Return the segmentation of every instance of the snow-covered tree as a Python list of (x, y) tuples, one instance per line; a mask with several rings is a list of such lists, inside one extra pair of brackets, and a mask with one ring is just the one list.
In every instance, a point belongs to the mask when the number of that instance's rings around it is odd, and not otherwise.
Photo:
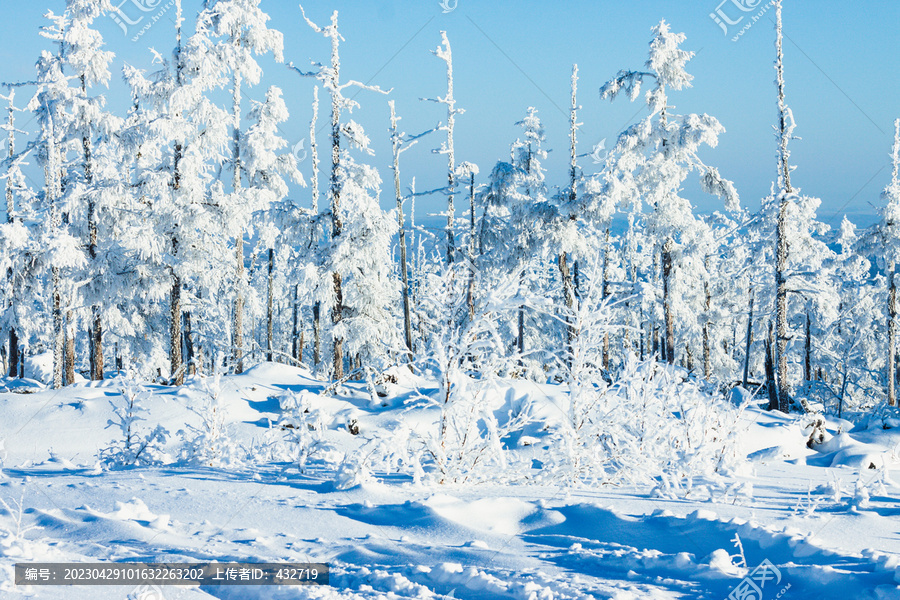
[(225, 207), (223, 227), (234, 238), (235, 254), (234, 304), (232, 327), (233, 351), (233, 369), (239, 374), (243, 369), (244, 341), (244, 308), (246, 289), (244, 257), (244, 238), (250, 227), (250, 217), (254, 212), (265, 208), (270, 198), (264, 194), (245, 194), (242, 190), (245, 172), (242, 154), (244, 132), (242, 128), (242, 106), (244, 85), (253, 86), (260, 82), (263, 71), (254, 57), (271, 52), (278, 63), (283, 61), (283, 36), (281, 32), (268, 27), (269, 16), (260, 9), (260, 0), (218, 0), (207, 4), (198, 16), (197, 29), (192, 45), (220, 72), (220, 76), (229, 75), (231, 81), (232, 103), (231, 110), (232, 150), (229, 162), (232, 169), (232, 193), (216, 198)]
[[(330, 200), (331, 238), (322, 261), (323, 266), (331, 275), (331, 285), (324, 303), (331, 306), (332, 321), (333, 377), (339, 381), (344, 375), (345, 343), (352, 359), (379, 357), (399, 339), (389, 317), (389, 302), (396, 284), (390, 275), (390, 245), (394, 226), (389, 216), (379, 208), (378, 199), (381, 180), (375, 168), (356, 163), (348, 149), (342, 146), (340, 138), (345, 137), (350, 146), (371, 154), (369, 140), (362, 128), (354, 121), (342, 122), (342, 114), (358, 106), (355, 101), (344, 96), (342, 92), (350, 86), (383, 93), (379, 88), (366, 85), (354, 80), (340, 81), (340, 43), (343, 39), (338, 30), (338, 13), (334, 10), (329, 27), (320, 27), (307, 17), (301, 5), (301, 11), (307, 25), (331, 41), (331, 60), (329, 66), (313, 63), (319, 68), (309, 73), (292, 66), (300, 75), (316, 77), (331, 95), (332, 103), (331, 125), (332, 155), (329, 196)], [(384, 334), (379, 338), (363, 338), (374, 334)], [(367, 253), (358, 252), (359, 247), (367, 247)]]
[(715, 147), (724, 128), (713, 116), (692, 114), (682, 116), (669, 114), (668, 91), (689, 87), (692, 77), (684, 68), (694, 54), (680, 48), (686, 36), (671, 32), (668, 24), (662, 20), (653, 30), (654, 35), (646, 65), (649, 71), (621, 71), (600, 89), (601, 98), (613, 99), (623, 92), (635, 101), (647, 79), (655, 85), (644, 95), (650, 114), (639, 123), (625, 130), (608, 156), (604, 170), (603, 193), (620, 206), (640, 215), (642, 202), (652, 209), (645, 217), (645, 229), (650, 246), (642, 249), (652, 257), (651, 263), (662, 269), (661, 293), (665, 336), (664, 359), (674, 364), (676, 353), (675, 321), (683, 322), (699, 312), (688, 307), (683, 294), (676, 294), (676, 288), (689, 286), (675, 280), (691, 271), (702, 281), (707, 262), (706, 257), (715, 250), (709, 246), (711, 236), (705, 223), (693, 215), (691, 203), (679, 194), (682, 184), (690, 172), (697, 171), (703, 190), (724, 199), (726, 210), (737, 211), (738, 197), (733, 184), (719, 175), (717, 169), (705, 165), (697, 155), (702, 145)]
[(456, 170), (454, 136), (456, 115), (463, 114), (464, 110), (456, 108), (456, 101), (454, 95), (453, 65), (452, 52), (446, 31), (441, 31), (442, 44), (432, 53), (446, 63), (447, 75), (447, 92), (445, 96), (428, 100), (446, 105), (447, 109), (447, 124), (441, 128), (447, 133), (446, 140), (436, 152), (440, 154), (446, 154), (448, 162), (447, 183), (447, 263), (452, 264), (455, 259), (456, 246), (455, 233), (455, 208), (454, 204), (456, 189)]

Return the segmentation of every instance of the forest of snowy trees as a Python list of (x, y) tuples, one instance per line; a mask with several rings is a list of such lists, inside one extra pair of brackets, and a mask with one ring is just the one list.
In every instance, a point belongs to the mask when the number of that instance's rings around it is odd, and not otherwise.
[[(449, 395), (463, 392), (463, 382), (493, 375), (556, 382), (615, 381), (637, 359), (669, 362), (722, 390), (738, 384), (768, 396), (771, 409), (837, 412), (896, 404), (897, 328), (896, 257), (900, 255), (900, 119), (896, 125), (891, 182), (883, 193), (883, 217), (871, 229), (859, 230), (846, 219), (835, 232), (816, 218), (820, 199), (804, 196), (791, 182), (790, 146), (797, 129), (789, 104), (792, 92), (782, 58), (782, 3), (777, 2), (771, 191), (755, 214), (743, 206), (733, 183), (698, 156), (716, 145), (725, 128), (711, 115), (678, 113), (678, 91), (692, 84), (686, 39), (663, 20), (652, 30), (646, 65), (625, 65), (599, 89), (579, 89), (578, 67), (572, 66), (569, 162), (565, 188), (552, 190), (547, 182), (545, 133), (537, 108), (513, 117), (522, 132), (497, 164), (475, 166), (454, 143), (454, 126), (464, 118), (465, 99), (454, 96), (452, 39), (435, 40), (434, 69), (447, 72), (447, 90), (422, 90), (434, 103), (434, 129), (407, 134), (388, 90), (367, 86), (341, 70), (341, 45), (366, 42), (341, 37), (338, 16), (297, 11), (294, 35), (307, 35), (319, 49), (318, 62), (283, 55), (283, 39), (256, 0), (208, 1), (189, 27), (178, 0), (172, 52), (148, 57), (150, 68), (111, 73), (112, 56), (92, 23), (112, 9), (109, 0), (67, 0), (63, 15), (48, 14), (33, 81), (2, 82), (7, 153), (1, 165), (7, 218), (1, 226), (3, 367), (10, 377), (29, 377), (25, 357), (52, 353), (54, 388), (124, 368), (179, 386), (191, 374), (238, 373), (261, 360), (308, 365), (323, 379), (382, 382), (393, 366), (433, 375)], [(581, 165), (591, 150), (578, 146), (580, 102), (645, 102), (647, 115), (621, 132), (595, 175), (585, 175)], [(267, 85), (258, 58), (268, 54), (309, 84), (311, 160), (301, 166), (278, 129), (289, 117), (281, 89)], [(418, 192), (401, 159), (411, 148), (446, 156), (445, 187)], [(443, 231), (424, 228), (414, 206), (423, 193), (446, 198)], [(366, 132), (351, 118), (357, 102), (389, 106), (383, 130)], [(721, 211), (698, 215), (682, 187), (690, 177), (720, 200)], [(132, 99), (127, 113), (109, 112), (102, 92), (113, 77), (124, 77)], [(391, 183), (373, 165), (369, 135), (391, 136)], [(331, 133), (316, 142), (319, 127)]]

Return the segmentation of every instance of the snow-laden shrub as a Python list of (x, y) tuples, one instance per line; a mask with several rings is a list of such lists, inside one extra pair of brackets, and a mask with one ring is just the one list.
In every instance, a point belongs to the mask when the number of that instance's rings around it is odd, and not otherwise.
[(242, 465), (245, 461), (247, 452), (231, 438), (226, 422), (226, 408), (222, 393), (221, 376), (201, 378), (198, 400), (191, 405), (191, 410), (202, 419), (199, 427), (188, 425), (189, 433), (184, 430), (179, 431), (183, 438), (193, 435), (189, 440), (185, 439), (185, 444), (182, 450), (182, 460), (189, 463), (213, 467), (230, 467)]
[(509, 453), (505, 452), (501, 440), (510, 434), (523, 428), (529, 419), (527, 411), (498, 418), (494, 398), (502, 401), (507, 384), (500, 376), (515, 370), (521, 359), (519, 355), (509, 356), (498, 316), (518, 310), (524, 301), (521, 294), (519, 273), (512, 273), (501, 280), (477, 302), (474, 316), (467, 315), (466, 287), (458, 283), (466, 280), (458, 274), (445, 273), (445, 295), (431, 299), (437, 314), (446, 315), (442, 328), (434, 332), (431, 339), (427, 367), (439, 380), (439, 390), (435, 395), (421, 397), (422, 402), (419, 407), (436, 409), (437, 419), (434, 426), (426, 430), (417, 430), (414, 435), (426, 460), (422, 461), (414, 449), (405, 464), (415, 467), (420, 462), (429, 462), (437, 482), (469, 483), (485, 480), (496, 480), (512, 473)]
[(659, 493), (666, 495), (690, 491), (694, 478), (728, 473), (738, 462), (737, 431), (741, 411), (716, 391), (707, 391), (700, 382), (689, 378), (685, 370), (651, 361), (642, 362), (627, 352), (622, 367), (612, 382), (603, 368), (603, 338), (613, 327), (614, 306), (608, 301), (601, 301), (599, 285), (589, 285), (581, 304), (572, 311), (570, 318), (575, 332), (566, 361), (568, 368), (568, 394), (561, 399), (563, 416), (550, 438), (540, 479), (577, 485), (604, 483), (625, 483), (656, 486)]
[(320, 461), (325, 465), (333, 467), (342, 463), (346, 455), (325, 439), (325, 434), (330, 418), (326, 412), (316, 406), (316, 400), (319, 396), (304, 391), (298, 392), (288, 391), (277, 398), (282, 413), (278, 422), (273, 424), (256, 454), (256, 459), (271, 462), (283, 462), (295, 464), (301, 473), (306, 471), (311, 461)]
[(573, 484), (624, 483), (655, 486), (659, 495), (683, 494), (691, 490), (695, 479), (729, 474), (742, 461), (737, 446), (737, 436), (741, 411), (720, 395), (704, 390), (698, 382), (687, 378), (684, 370), (652, 362), (640, 362), (633, 356), (628, 358), (618, 379), (610, 386), (602, 380), (573, 381), (569, 399), (568, 418), (553, 435), (548, 449), (549, 455), (543, 475), (545, 479), (566, 481)]
[(134, 379), (126, 378), (121, 388), (121, 393), (109, 400), (116, 419), (108, 419), (107, 428), (114, 427), (120, 431), (120, 437), (99, 452), (100, 460), (110, 468), (116, 468), (137, 465), (157, 465), (171, 462), (171, 457), (164, 451), (170, 433), (160, 424), (151, 429), (141, 425), (149, 411), (144, 403), (152, 395), (140, 386)]

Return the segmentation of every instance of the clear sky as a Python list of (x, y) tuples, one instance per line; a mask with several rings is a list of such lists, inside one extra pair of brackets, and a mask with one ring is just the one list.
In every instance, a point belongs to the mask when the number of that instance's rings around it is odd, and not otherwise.
[[(309, 0), (303, 4), (310, 19), (325, 25), (334, 9), (340, 12), (343, 76), (392, 89), (405, 132), (418, 133), (445, 119), (443, 106), (419, 100), (445, 94), (444, 62), (428, 53), (440, 44), (440, 31), (446, 29), (453, 49), (457, 105), (467, 111), (457, 118), (456, 158), (480, 165), (482, 183), (497, 160), (506, 160), (528, 105), (537, 107), (547, 129), (548, 181), (562, 186), (567, 176), (569, 80), (573, 62), (580, 68), (580, 152), (587, 153), (604, 138), (608, 148), (622, 128), (643, 116), (641, 103), (599, 101), (598, 88), (621, 69), (643, 69), (652, 27), (662, 18), (688, 37), (683, 47), (698, 53), (687, 69), (695, 76), (693, 88), (669, 95), (677, 113), (706, 113), (717, 117), (727, 129), (716, 149), (705, 151), (702, 158), (736, 183), (744, 205), (756, 208), (775, 177), (774, 12), (761, 0), (635, 0), (623, 3), (601, 0), (556, 2), (529, 0), (427, 0)], [(798, 140), (792, 143), (794, 182), (804, 193), (822, 198), (821, 219), (836, 226), (844, 213), (865, 222), (890, 176), (889, 158), (894, 120), (900, 116), (900, 1), (784, 0), (787, 97), (796, 119)], [(121, 112), (128, 100), (120, 76), (122, 62), (150, 67), (150, 47), (169, 54), (174, 41), (172, 0), (113, 0), (121, 9), (123, 27), (107, 16), (96, 26), (117, 56), (108, 97), (110, 106)], [(33, 79), (35, 61), (46, 41), (37, 34), (45, 11), (62, 12), (63, 0), (0, 1), (0, 82)], [(300, 65), (329, 60), (330, 44), (303, 23), (296, 1), (262, 0), (262, 6), (285, 36), (285, 58)], [(265, 57), (263, 84), (249, 94), (262, 99), (267, 84), (283, 87), (292, 117), (282, 130), (293, 147), (307, 135), (313, 84)], [(353, 118), (365, 127), (377, 153), (371, 160), (384, 178), (383, 205), (392, 200), (387, 97), (363, 90)], [(418, 190), (441, 186), (446, 160), (428, 152), (440, 142), (436, 135), (403, 155), (402, 174), (404, 186), (416, 175)], [(700, 211), (714, 210), (718, 204), (689, 185), (684, 190)], [(189, 27), (201, 0), (183, 0)], [(586, 173), (597, 169), (591, 157), (581, 159)], [(426, 205), (436, 211), (441, 203), (435, 199)], [(297, 189), (293, 195), (302, 199), (307, 192)], [(710, 15), (717, 14), (727, 33)], [(308, 159), (300, 166), (308, 176)], [(324, 129), (319, 143), (327, 143)]]

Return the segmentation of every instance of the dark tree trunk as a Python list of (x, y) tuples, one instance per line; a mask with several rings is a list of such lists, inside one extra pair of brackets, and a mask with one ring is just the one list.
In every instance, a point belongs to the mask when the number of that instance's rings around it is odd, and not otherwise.
[(8, 376), (12, 378), (16, 377), (19, 367), (19, 346), (18, 337), (15, 329), (11, 328), (9, 332), (8, 348), (9, 366)]
[(298, 297), (299, 295), (298, 286), (294, 285), (293, 289), (292, 310), (292, 328), (291, 339), (292, 343), (291, 354), (295, 366), (299, 365), (302, 361), (303, 344), (302, 337), (297, 337), (303, 335), (299, 331), (299, 313), (300, 311)]
[(91, 380), (98, 381), (104, 379), (104, 361), (102, 345), (103, 328), (99, 305), (92, 306), (92, 313), (93, 323), (89, 330), (90, 334)]
[(567, 335), (567, 356), (566, 360), (567, 364), (571, 366), (574, 350), (573, 346), (576, 334), (574, 322), (572, 322), (573, 316), (572, 312), (575, 306), (575, 295), (573, 278), (569, 270), (567, 253), (563, 252), (558, 255), (558, 266), (562, 279), (564, 294), (564, 299), (567, 310), (565, 317), (567, 325), (566, 331)]
[(173, 274), (173, 279), (170, 294), (170, 380), (171, 385), (182, 385), (184, 381), (184, 374), (182, 350), (182, 311), (181, 288), (181, 281), (178, 276)]
[(743, 388), (748, 386), (750, 360), (751, 352), (751, 347), (753, 339), (754, 300), (754, 291), (753, 286), (750, 286), (749, 291), (749, 310), (747, 326), (743, 376)]
[(805, 348), (804, 371), (804, 376), (807, 383), (813, 380), (811, 361), (811, 351), (812, 347), (811, 336), (811, 318), (808, 311), (806, 315)]
[[(333, 325), (337, 326), (342, 320), (343, 307), (342, 286), (342, 279), (340, 274), (336, 272), (333, 275), (333, 280), (335, 299), (335, 306), (333, 310), (332, 317)], [(342, 379), (344, 375), (343, 354), (343, 339), (338, 336), (334, 336), (333, 345), (333, 376), (334, 380), (338, 380)]]
[(666, 335), (665, 343), (666, 347), (666, 361), (670, 364), (674, 364), (675, 350), (674, 317), (672, 308), (671, 285), (674, 244), (673, 239), (667, 239), (663, 249), (663, 292)]
[(66, 386), (75, 383), (75, 340), (73, 326), (74, 316), (71, 310), (66, 313), (65, 344), (65, 370)]
[(770, 322), (766, 345), (765, 367), (766, 375), (766, 383), (769, 399), (768, 410), (778, 410), (781, 408), (780, 403), (780, 396), (778, 390), (776, 378), (774, 350), (775, 345), (774, 336), (774, 330)]
[(313, 347), (314, 361), (314, 366), (317, 367), (321, 362), (321, 321), (320, 316), (321, 310), (319, 302), (315, 302), (312, 310), (313, 314), (313, 327), (314, 343)]
[(896, 306), (897, 298), (897, 289), (895, 281), (895, 270), (893, 262), (890, 262), (888, 271), (889, 283), (888, 310), (888, 355), (886, 373), (888, 381), (888, 405), (893, 407), (897, 405), (896, 392), (896, 372), (897, 314)]
[(270, 248), (268, 251), (267, 296), (267, 322), (266, 341), (267, 353), (266, 358), (267, 362), (273, 362), (274, 358), (274, 262), (274, 250)]

